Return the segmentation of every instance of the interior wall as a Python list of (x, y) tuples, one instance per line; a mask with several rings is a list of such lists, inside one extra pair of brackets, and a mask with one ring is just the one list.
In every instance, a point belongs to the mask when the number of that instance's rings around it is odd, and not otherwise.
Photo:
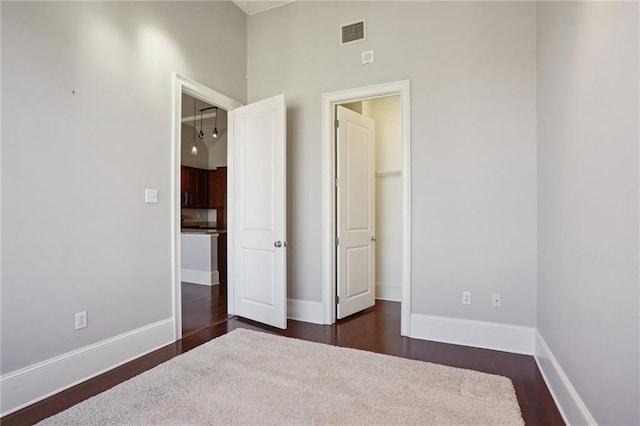
[(358, 113), (362, 115), (363, 109), (363, 102), (361, 101), (354, 101), (356, 102), (351, 102), (340, 105), (348, 109)]
[[(2, 230), (1, 373), (6, 373), (170, 317), (172, 313), (171, 234), (172, 71), (221, 91), (240, 101), (246, 102), (246, 16), (231, 2), (1, 2), (2, 92)], [(74, 330), (74, 313), (85, 310), (88, 314), (88, 328)], [(144, 204), (144, 188), (158, 188), (159, 204)]]
[[(284, 92), (287, 100), (288, 238), (296, 249), (288, 252), (289, 298), (322, 301), (321, 243), (322, 239), (321, 106), (321, 93), (405, 79), (411, 79), (412, 137), (412, 312), (530, 326), (536, 324), (536, 218), (535, 3), (524, 2), (296, 2), (248, 17), (248, 97), (251, 102)], [(362, 42), (340, 47), (339, 25), (363, 18), (367, 19), (367, 40)], [(361, 65), (361, 51), (375, 50), (375, 63)], [(491, 293), (502, 293), (503, 308), (491, 308)], [(461, 291), (473, 291), (473, 305), (461, 305)]]
[(222, 109), (217, 109), (218, 116), (218, 120), (216, 124), (219, 134), (217, 140), (211, 137), (211, 141), (209, 151), (209, 165), (210, 169), (214, 169), (218, 167), (226, 167), (228, 163), (227, 151), (228, 141), (228, 135), (227, 131), (228, 123), (228, 112)]
[(210, 169), (209, 151), (204, 141), (198, 138), (199, 127), (195, 127), (195, 143), (198, 153), (197, 155), (193, 155), (191, 152), (194, 142), (194, 127), (183, 123), (181, 126), (181, 164), (185, 166), (208, 170)]
[(365, 101), (361, 102), (363, 115), (375, 120), (376, 158), (375, 170), (376, 204), (376, 297), (384, 300), (401, 301), (402, 295), (401, 288), (402, 272), (401, 268), (402, 238), (402, 139), (401, 116), (401, 100), (399, 96), (393, 96)]
[[(227, 166), (227, 137), (226, 128), (224, 133), (219, 136), (218, 140), (215, 140), (209, 133), (205, 133), (205, 140), (200, 140), (197, 135), (199, 127), (196, 130), (196, 146), (198, 150), (198, 155), (192, 155), (191, 151), (193, 144), (193, 127), (182, 123), (182, 138), (181, 151), (182, 165), (209, 170), (213, 170), (218, 167)], [(211, 148), (207, 147), (207, 142), (210, 144)]]
[[(639, 232), (639, 75), (639, 4), (635, 2), (539, 2), (537, 6), (538, 128), (538, 237), (539, 243), (538, 330), (598, 424), (640, 424)], [(583, 424), (584, 419), (572, 417), (570, 421)]]

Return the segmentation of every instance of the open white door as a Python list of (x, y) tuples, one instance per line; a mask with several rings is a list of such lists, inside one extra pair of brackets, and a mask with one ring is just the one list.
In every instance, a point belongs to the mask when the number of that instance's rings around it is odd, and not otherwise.
[(233, 110), (233, 165), (233, 206), (232, 237), (234, 241), (233, 260), (234, 311), (237, 315), (276, 327), (285, 329), (287, 324), (286, 299), (286, 134), (285, 98), (281, 95)]
[(375, 301), (375, 125), (373, 120), (338, 105), (337, 110), (338, 127), (336, 140), (337, 164), (337, 239), (337, 318), (340, 319), (374, 305)]

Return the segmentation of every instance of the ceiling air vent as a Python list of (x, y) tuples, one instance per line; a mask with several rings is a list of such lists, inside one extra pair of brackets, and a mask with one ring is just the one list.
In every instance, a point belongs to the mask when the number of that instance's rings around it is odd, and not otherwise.
[(365, 20), (345, 24), (341, 26), (341, 45), (349, 44), (365, 40), (366, 36), (365, 31)]

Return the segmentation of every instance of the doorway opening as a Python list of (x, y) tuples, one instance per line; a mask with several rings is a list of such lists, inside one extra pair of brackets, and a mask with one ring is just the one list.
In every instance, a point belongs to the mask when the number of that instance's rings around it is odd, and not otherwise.
[[(227, 173), (232, 173), (231, 148), (226, 141), (230, 112), (243, 104), (203, 85), (175, 74), (173, 78), (173, 111), (172, 224), (172, 281), (174, 332), (175, 340), (233, 315), (233, 279), (228, 279), (227, 260), (227, 251), (232, 249), (233, 243), (226, 231), (228, 218), (232, 213), (226, 201), (228, 192)], [(212, 135), (217, 130), (217, 137)]]
[[(345, 296), (352, 301), (373, 291), (376, 298), (401, 301), (401, 335), (410, 336), (411, 240), (411, 192), (410, 109), (410, 82), (406, 80), (398, 82), (323, 94), (322, 98), (323, 160), (323, 288), (324, 324), (333, 324), (337, 318), (346, 316), (354, 309), (360, 309), (359, 302), (352, 308), (341, 311)], [(365, 231), (365, 209), (348, 206), (349, 202), (361, 206), (364, 199), (376, 198), (376, 191), (380, 194), (383, 205), (378, 205), (383, 222), (384, 247), (378, 249), (384, 262), (382, 275), (395, 278), (391, 281), (379, 281), (376, 289), (375, 272), (353, 274), (356, 268), (368, 268), (372, 272), (372, 265), (366, 261), (372, 258), (372, 249), (380, 242), (375, 227), (366, 230), (372, 235), (362, 235), (360, 243), (342, 240), (349, 227), (343, 224), (352, 223), (351, 230)], [(359, 116), (363, 112), (384, 118), (384, 110), (392, 107), (394, 102), (400, 136), (394, 145), (381, 144), (381, 138), (371, 152), (364, 148), (367, 138), (366, 124), (356, 123), (353, 109)], [(361, 134), (361, 139), (353, 143), (347, 143), (353, 148), (338, 147), (335, 142), (340, 138), (342, 123), (337, 121), (340, 110), (349, 109), (347, 118), (351, 131), (342, 131), (344, 139), (349, 134)], [(354, 163), (353, 171), (341, 164), (349, 155), (372, 156), (376, 147), (383, 151), (368, 169), (362, 161)], [(368, 196), (363, 196), (364, 190), (359, 190), (349, 182), (350, 188), (344, 188), (343, 179), (351, 177), (362, 188), (368, 188), (364, 181), (364, 175), (370, 175), (373, 187), (379, 189)], [(381, 253), (390, 249), (400, 253), (398, 265), (393, 265), (394, 259)], [(394, 125), (387, 122), (381, 134), (391, 129)], [(389, 233), (396, 233), (395, 238), (389, 238)], [(365, 243), (365, 237), (370, 238), (371, 244)], [(352, 197), (356, 190), (360, 196)], [(351, 189), (352, 196), (345, 195)], [(341, 192), (340, 187), (347, 190)], [(373, 224), (374, 219), (367, 222)]]
[(228, 317), (227, 306), (227, 163), (227, 110), (182, 92), (181, 141), (180, 203), (181, 211), (180, 258), (181, 278), (182, 336), (186, 337), (204, 328), (226, 321)]
[(376, 300), (401, 302), (401, 296), (402, 172), (402, 140), (400, 95), (394, 95), (335, 105), (335, 114), (337, 118), (334, 138), (336, 157), (336, 292), (338, 296), (336, 306), (336, 318), (342, 319), (374, 306)]

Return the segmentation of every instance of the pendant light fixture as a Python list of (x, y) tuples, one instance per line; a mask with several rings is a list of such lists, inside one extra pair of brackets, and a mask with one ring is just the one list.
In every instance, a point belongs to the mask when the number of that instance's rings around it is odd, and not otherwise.
[(198, 136), (200, 140), (204, 140), (203, 123), (203, 109), (201, 109), (200, 112), (200, 131), (198, 135)]
[(215, 117), (214, 130), (212, 135), (215, 139), (216, 138), (218, 137), (217, 122), (218, 109), (219, 108), (215, 107)]
[(191, 150), (191, 154), (194, 155), (198, 155), (198, 151), (196, 145), (196, 100), (194, 97), (193, 118), (194, 116), (193, 129), (193, 145)]

